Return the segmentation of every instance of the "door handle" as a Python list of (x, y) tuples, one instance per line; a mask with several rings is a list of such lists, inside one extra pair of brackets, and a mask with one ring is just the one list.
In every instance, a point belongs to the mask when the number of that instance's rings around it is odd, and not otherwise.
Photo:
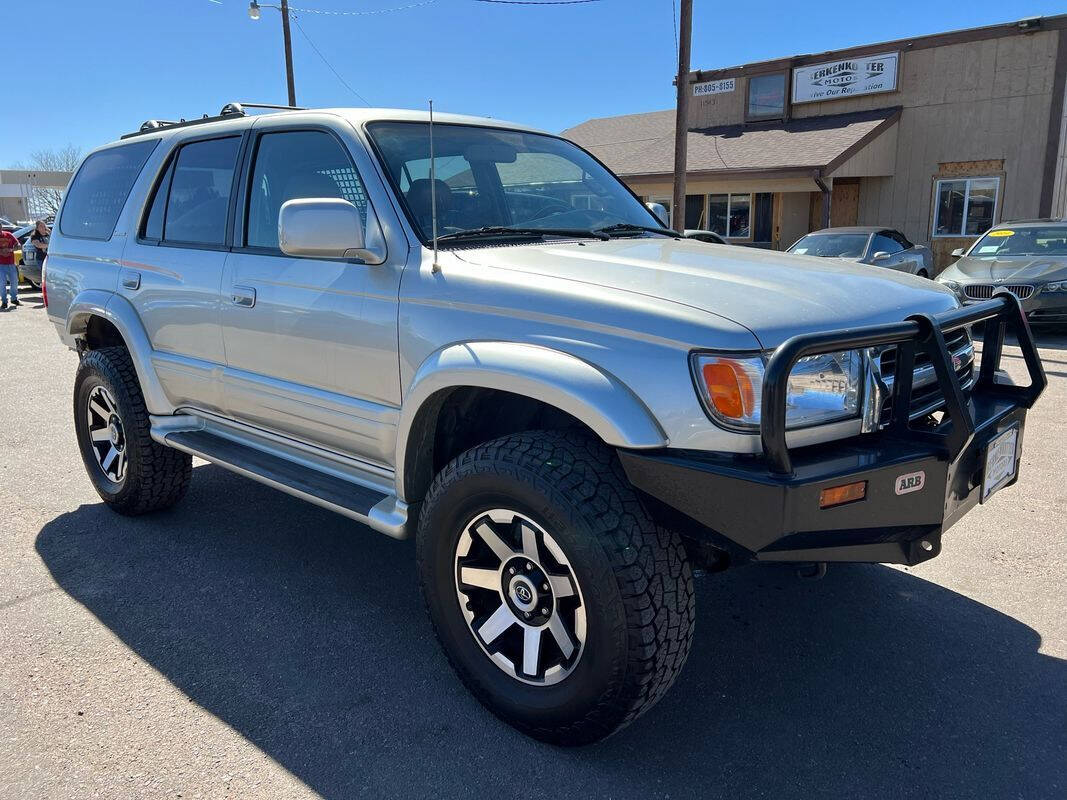
[(121, 273), (121, 282), (123, 287), (127, 289), (134, 290), (139, 289), (141, 277), (140, 273), (125, 268)]
[(255, 306), (256, 294), (255, 288), (243, 286), (233, 286), (231, 292), (231, 302), (237, 306), (250, 308)]

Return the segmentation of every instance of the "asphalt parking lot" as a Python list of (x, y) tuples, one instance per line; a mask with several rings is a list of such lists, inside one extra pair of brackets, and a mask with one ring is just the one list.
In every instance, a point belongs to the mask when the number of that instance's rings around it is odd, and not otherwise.
[[(198, 463), (188, 498), (172, 511), (135, 520), (107, 512), (86, 479), (74, 440), (70, 404), (76, 357), (60, 344), (35, 293), (18, 310), (0, 316), (0, 579), (0, 797), (534, 797), (901, 797), (1064, 798), (1067, 787), (1067, 335), (1040, 336), (1050, 387), (1028, 420), (1021, 481), (976, 510), (946, 536), (941, 557), (911, 570), (872, 565), (838, 566), (819, 582), (800, 581), (787, 568), (747, 567), (699, 580), (697, 638), (686, 670), (663, 703), (603, 745), (563, 751), (525, 739), (484, 711), (455, 680), (433, 637), (415, 585), (413, 547), (210, 465)], [(1022, 375), (1017, 349), (1008, 349), (1010, 370)]]

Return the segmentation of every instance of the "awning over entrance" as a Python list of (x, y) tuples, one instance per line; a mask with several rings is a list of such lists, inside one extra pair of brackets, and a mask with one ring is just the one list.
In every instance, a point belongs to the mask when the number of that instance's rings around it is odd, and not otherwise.
[[(867, 147), (895, 125), (902, 111), (897, 107), (868, 111), (790, 120), (784, 123), (730, 125), (688, 131), (688, 176), (736, 180), (789, 179), (824, 177), (892, 174), (895, 147)], [(562, 134), (589, 150), (623, 178), (669, 177), (673, 171), (674, 147), (674, 110), (591, 120), (566, 131)]]

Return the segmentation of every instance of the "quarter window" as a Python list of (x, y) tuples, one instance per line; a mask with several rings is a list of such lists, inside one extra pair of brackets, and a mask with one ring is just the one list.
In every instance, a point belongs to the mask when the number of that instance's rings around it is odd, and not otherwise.
[(996, 177), (937, 180), (933, 235), (946, 237), (977, 236), (989, 229), (994, 223), (998, 199), (1000, 179)]
[(708, 196), (708, 229), (726, 238), (734, 238), (745, 239), (751, 238), (751, 194), (714, 194)]
[(67, 191), (60, 221), (60, 230), (64, 235), (83, 238), (106, 240), (112, 236), (120, 214), (135, 181), (158, 140), (147, 140), (97, 152), (89, 156), (82, 165)]
[(342, 145), (331, 135), (322, 131), (288, 131), (261, 135), (257, 148), (248, 201), (246, 241), (247, 246), (278, 249), (278, 219), (281, 206), (289, 200), (304, 198), (333, 198), (347, 200), (358, 208), (366, 231), (367, 227), (368, 204), (363, 184)]
[(876, 234), (873, 241), (873, 245), (871, 249), (871, 253), (885, 252), (891, 255), (903, 250), (902, 246), (893, 238), (887, 235), (880, 234)]

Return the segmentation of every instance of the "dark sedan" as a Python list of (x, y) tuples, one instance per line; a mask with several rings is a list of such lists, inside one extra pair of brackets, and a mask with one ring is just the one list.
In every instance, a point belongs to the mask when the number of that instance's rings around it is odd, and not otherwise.
[(990, 298), (998, 288), (1005, 287), (1018, 297), (1031, 323), (1067, 324), (1067, 222), (1042, 220), (1001, 224), (993, 228), (971, 246), (968, 251), (958, 250), (953, 253), (961, 258), (937, 276), (938, 281), (955, 292), (963, 303), (976, 302)]

